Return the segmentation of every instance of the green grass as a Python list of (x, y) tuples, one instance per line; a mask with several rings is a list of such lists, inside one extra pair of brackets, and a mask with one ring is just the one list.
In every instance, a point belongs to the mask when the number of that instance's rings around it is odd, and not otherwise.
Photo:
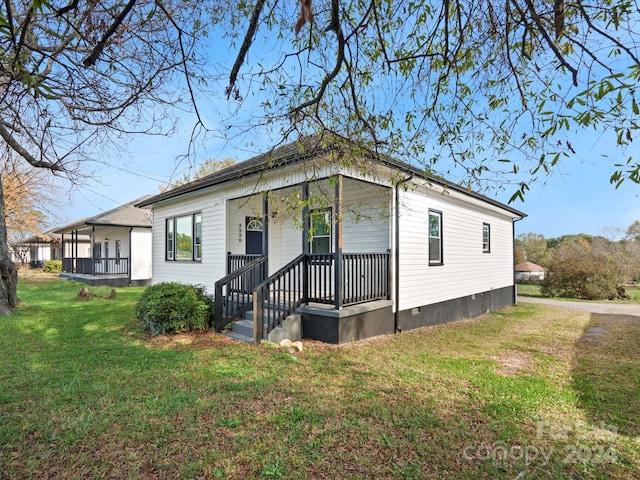
[(257, 347), (234, 343), (212, 332), (147, 339), (131, 315), (141, 288), (117, 289), (117, 300), (106, 300), (109, 289), (89, 289), (100, 296), (86, 300), (77, 299), (78, 283), (41, 280), (22, 281), (18, 292), (25, 304), (0, 322), (0, 478), (187, 478), (462, 478), (514, 479), (523, 471), (526, 478), (640, 478), (640, 322), (634, 317), (602, 316), (526, 304), (471, 320), (340, 346), (305, 341), (305, 350), (294, 357), (267, 343)]
[[(540, 286), (531, 284), (518, 284), (517, 289), (518, 295), (533, 297), (545, 297), (540, 292)], [(640, 304), (640, 286), (625, 286), (625, 290), (629, 298), (624, 300), (618, 299), (614, 301), (617, 303), (636, 303)], [(580, 300), (557, 297), (556, 299), (576, 301), (582, 301)], [(595, 302), (609, 302), (609, 300), (595, 300)]]

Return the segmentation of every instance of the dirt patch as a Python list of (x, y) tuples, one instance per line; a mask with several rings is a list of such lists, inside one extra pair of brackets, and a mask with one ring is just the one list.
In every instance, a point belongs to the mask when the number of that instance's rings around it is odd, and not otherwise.
[(497, 363), (497, 372), (505, 376), (515, 376), (532, 371), (534, 366), (534, 361), (531, 353), (517, 350), (509, 350), (497, 355), (489, 357)]

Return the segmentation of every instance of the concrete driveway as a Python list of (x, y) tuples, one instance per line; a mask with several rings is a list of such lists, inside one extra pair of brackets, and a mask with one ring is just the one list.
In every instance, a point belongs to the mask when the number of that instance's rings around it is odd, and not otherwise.
[(603, 314), (619, 314), (636, 316), (640, 318), (640, 305), (636, 304), (597, 303), (574, 301), (567, 301), (557, 300), (535, 297), (517, 296), (518, 303), (531, 303), (551, 305), (562, 307), (568, 309)]

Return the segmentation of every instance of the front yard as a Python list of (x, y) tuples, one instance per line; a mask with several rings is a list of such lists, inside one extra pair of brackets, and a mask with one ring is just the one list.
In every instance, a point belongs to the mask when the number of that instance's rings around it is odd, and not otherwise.
[(258, 348), (231, 342), (212, 332), (150, 339), (142, 334), (131, 313), (142, 288), (118, 289), (116, 300), (108, 300), (109, 289), (90, 289), (99, 296), (88, 299), (75, 298), (80, 286), (71, 282), (26, 280), (21, 282), (19, 294), (25, 304), (0, 324), (0, 478), (115, 478), (119, 479), (212, 478), (498, 478), (640, 478), (640, 317), (616, 315), (598, 315), (526, 304), (472, 320), (339, 346), (304, 341), (305, 350), (294, 357), (267, 343)]

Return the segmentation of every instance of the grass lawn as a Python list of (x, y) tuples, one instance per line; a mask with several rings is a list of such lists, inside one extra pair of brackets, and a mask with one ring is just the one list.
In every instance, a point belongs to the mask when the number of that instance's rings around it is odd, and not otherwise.
[(445, 478), (477, 479), (640, 478), (640, 319), (629, 316), (603, 316), (525, 304), (473, 320), (417, 330), (342, 346), (332, 346), (305, 341), (305, 350), (294, 357), (266, 343), (259, 347), (233, 343), (212, 332), (147, 339), (131, 316), (141, 288), (117, 289), (117, 300), (108, 300), (109, 289), (90, 288), (98, 297), (77, 300), (78, 283), (42, 280), (22, 280), (18, 293), (25, 304), (0, 323), (0, 478), (93, 478), (128, 479), (282, 478), (304, 479)]
[[(518, 295), (534, 297), (545, 297), (540, 292), (540, 286), (531, 284), (518, 284), (517, 289)], [(636, 303), (640, 304), (640, 286), (625, 286), (626, 293), (629, 297), (629, 299), (623, 300), (613, 300), (617, 303)], [(611, 302), (608, 300), (595, 300), (595, 302)], [(558, 297), (558, 299), (567, 300), (576, 300), (572, 299), (562, 298)]]

